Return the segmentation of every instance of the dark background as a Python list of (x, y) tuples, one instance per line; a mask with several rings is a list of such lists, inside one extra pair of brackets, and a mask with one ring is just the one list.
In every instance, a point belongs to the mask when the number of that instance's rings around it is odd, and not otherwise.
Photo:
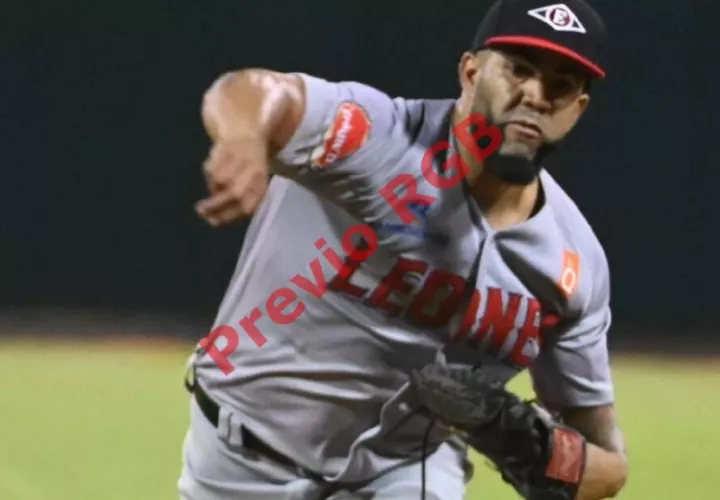
[[(73, 312), (107, 314), (120, 319), (136, 314), (179, 319), (186, 329), (165, 332), (200, 337), (209, 325), (229, 279), (242, 241), (244, 225), (214, 231), (194, 215), (193, 203), (205, 194), (200, 167), (209, 146), (199, 116), (201, 94), (222, 71), (260, 65), (283, 71), (303, 71), (330, 79), (360, 80), (398, 96), (436, 98), (457, 96), (457, 62), (490, 2), (450, 0), (446, 2), (354, 0), (334, 1), (142, 1), (106, 2), (75, 0), (58, 5), (25, 0), (3, 5), (0, 93), (3, 153), (0, 301), (5, 317), (30, 321)], [(582, 209), (605, 246), (611, 266), (617, 341), (670, 339), (717, 344), (716, 326), (720, 323), (718, 295), (716, 187), (720, 180), (716, 151), (720, 135), (716, 81), (720, 75), (717, 62), (719, 5), (712, 1), (595, 0), (594, 5), (605, 18), (610, 36), (606, 54), (607, 80), (594, 88), (591, 108), (549, 168)]]

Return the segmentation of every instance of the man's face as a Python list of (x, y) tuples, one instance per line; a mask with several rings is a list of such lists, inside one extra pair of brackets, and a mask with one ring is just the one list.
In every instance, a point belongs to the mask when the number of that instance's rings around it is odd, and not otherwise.
[(461, 73), (468, 77), (463, 86), (472, 96), (472, 112), (483, 114), (492, 123), (501, 127), (504, 134), (503, 144), (497, 153), (501, 156), (513, 156), (533, 160), (541, 146), (558, 142), (571, 131), (589, 102), (589, 98), (584, 89), (586, 78), (582, 69), (575, 63), (565, 57), (545, 50), (521, 47), (509, 47), (501, 50), (484, 51), (475, 56), (467, 55), (463, 60)]

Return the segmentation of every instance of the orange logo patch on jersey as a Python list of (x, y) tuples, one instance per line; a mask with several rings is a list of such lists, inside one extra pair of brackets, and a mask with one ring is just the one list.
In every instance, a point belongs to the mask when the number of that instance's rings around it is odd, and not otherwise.
[(365, 142), (369, 134), (371, 123), (367, 114), (364, 109), (354, 102), (343, 102), (337, 112), (333, 122), (325, 134), (322, 145), (315, 149), (311, 155), (311, 165), (316, 168), (324, 168), (356, 152)]
[(566, 297), (570, 297), (576, 289), (579, 281), (580, 265), (579, 256), (575, 253), (565, 249), (563, 256), (563, 270), (558, 285)]

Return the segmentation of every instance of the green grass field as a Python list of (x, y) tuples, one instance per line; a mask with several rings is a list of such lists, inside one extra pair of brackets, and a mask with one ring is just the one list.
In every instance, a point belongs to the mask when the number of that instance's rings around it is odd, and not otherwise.
[[(177, 500), (175, 485), (180, 466), (180, 447), (187, 423), (187, 396), (182, 387), (184, 363), (191, 346), (177, 345), (51, 345), (44, 341), (33, 344), (3, 340), (0, 354), (0, 500)], [(621, 421), (631, 454), (631, 479), (620, 498), (631, 500), (712, 500), (720, 498), (720, 472), (717, 455), (720, 449), (720, 360), (707, 360), (683, 363), (644, 358), (633, 360), (617, 357), (614, 363)], [(498, 500), (518, 498), (479, 460), (476, 475), (470, 486), (468, 500)], [(529, 396), (527, 381), (523, 376), (511, 385), (518, 391)]]

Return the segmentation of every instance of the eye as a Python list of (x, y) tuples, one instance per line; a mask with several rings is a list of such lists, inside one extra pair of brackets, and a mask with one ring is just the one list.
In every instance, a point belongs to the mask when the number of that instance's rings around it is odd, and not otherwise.
[(568, 78), (557, 78), (552, 80), (549, 84), (549, 93), (554, 96), (564, 96), (574, 91), (579, 84), (574, 79)]
[(511, 72), (515, 77), (523, 79), (531, 77), (534, 73), (533, 68), (528, 64), (524, 62), (515, 60), (511, 62)]

